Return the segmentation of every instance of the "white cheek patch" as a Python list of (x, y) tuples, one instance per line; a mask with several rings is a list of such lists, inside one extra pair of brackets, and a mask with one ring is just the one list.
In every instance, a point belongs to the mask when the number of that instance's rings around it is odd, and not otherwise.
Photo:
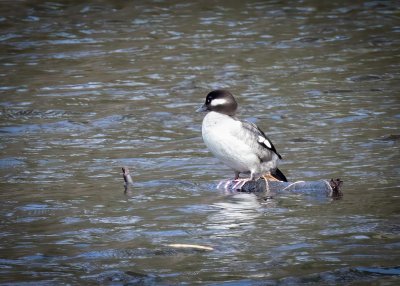
[(258, 142), (261, 144), (263, 144), (267, 146), (267, 147), (271, 149), (272, 147), (272, 146), (271, 142), (267, 139), (261, 136), (258, 137)]
[(227, 103), (227, 100), (222, 98), (216, 98), (218, 99), (213, 99), (211, 102), (211, 106), (214, 106), (223, 105)]

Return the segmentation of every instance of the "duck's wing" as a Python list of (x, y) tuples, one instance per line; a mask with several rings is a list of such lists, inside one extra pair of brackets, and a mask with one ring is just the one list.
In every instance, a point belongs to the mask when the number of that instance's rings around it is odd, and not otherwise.
[(240, 121), (244, 129), (248, 131), (249, 132), (246, 132), (251, 139), (252, 140), (258, 143), (259, 146), (266, 149), (274, 153), (278, 156), (279, 159), (282, 159), (282, 157), (277, 151), (275, 147), (272, 142), (265, 134), (256, 124), (246, 121), (242, 120), (244, 121)]

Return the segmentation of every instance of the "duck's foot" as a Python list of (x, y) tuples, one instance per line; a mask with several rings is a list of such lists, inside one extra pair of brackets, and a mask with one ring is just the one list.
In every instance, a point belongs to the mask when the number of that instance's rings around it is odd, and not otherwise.
[(267, 174), (262, 175), (262, 179), (263, 178), (267, 181), (281, 181), (279, 180), (273, 176), (269, 173), (265, 173)]
[(233, 182), (235, 183), (231, 186), (231, 190), (241, 190), (242, 188), (245, 184), (246, 183), (250, 181), (252, 181), (252, 179), (250, 178), (247, 178), (243, 179), (235, 179)]

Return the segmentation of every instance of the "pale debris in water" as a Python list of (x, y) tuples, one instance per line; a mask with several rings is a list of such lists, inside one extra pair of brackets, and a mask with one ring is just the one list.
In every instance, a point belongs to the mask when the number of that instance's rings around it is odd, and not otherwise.
[(210, 251), (215, 250), (212, 247), (199, 245), (191, 244), (168, 244), (169, 247), (180, 248), (190, 248), (199, 250), (203, 250)]

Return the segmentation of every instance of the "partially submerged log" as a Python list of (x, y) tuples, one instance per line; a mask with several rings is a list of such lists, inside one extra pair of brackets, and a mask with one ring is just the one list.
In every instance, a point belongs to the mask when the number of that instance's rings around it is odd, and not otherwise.
[[(284, 193), (294, 193), (328, 197), (335, 198), (339, 198), (343, 195), (341, 189), (343, 182), (339, 179), (324, 180), (307, 182), (303, 181), (291, 182), (285, 182), (277, 180), (271, 176), (266, 175), (266, 176), (261, 177), (256, 181), (249, 181), (227, 180), (222, 181), (217, 185), (217, 189), (233, 192), (264, 192), (270, 196), (278, 195)], [(124, 182), (125, 193), (131, 193), (134, 186), (133, 181), (128, 168), (126, 167), (122, 167), (122, 171)]]
[(307, 181), (287, 182), (279, 181), (270, 176), (264, 176), (255, 181), (251, 181), (241, 182), (237, 180), (225, 180), (220, 182), (216, 188), (227, 191), (246, 192), (265, 192), (269, 195), (272, 196), (284, 193), (293, 193), (313, 195), (322, 195), (327, 197), (338, 198), (342, 196), (341, 188), (344, 182), (339, 179), (323, 180), (305, 182)]

